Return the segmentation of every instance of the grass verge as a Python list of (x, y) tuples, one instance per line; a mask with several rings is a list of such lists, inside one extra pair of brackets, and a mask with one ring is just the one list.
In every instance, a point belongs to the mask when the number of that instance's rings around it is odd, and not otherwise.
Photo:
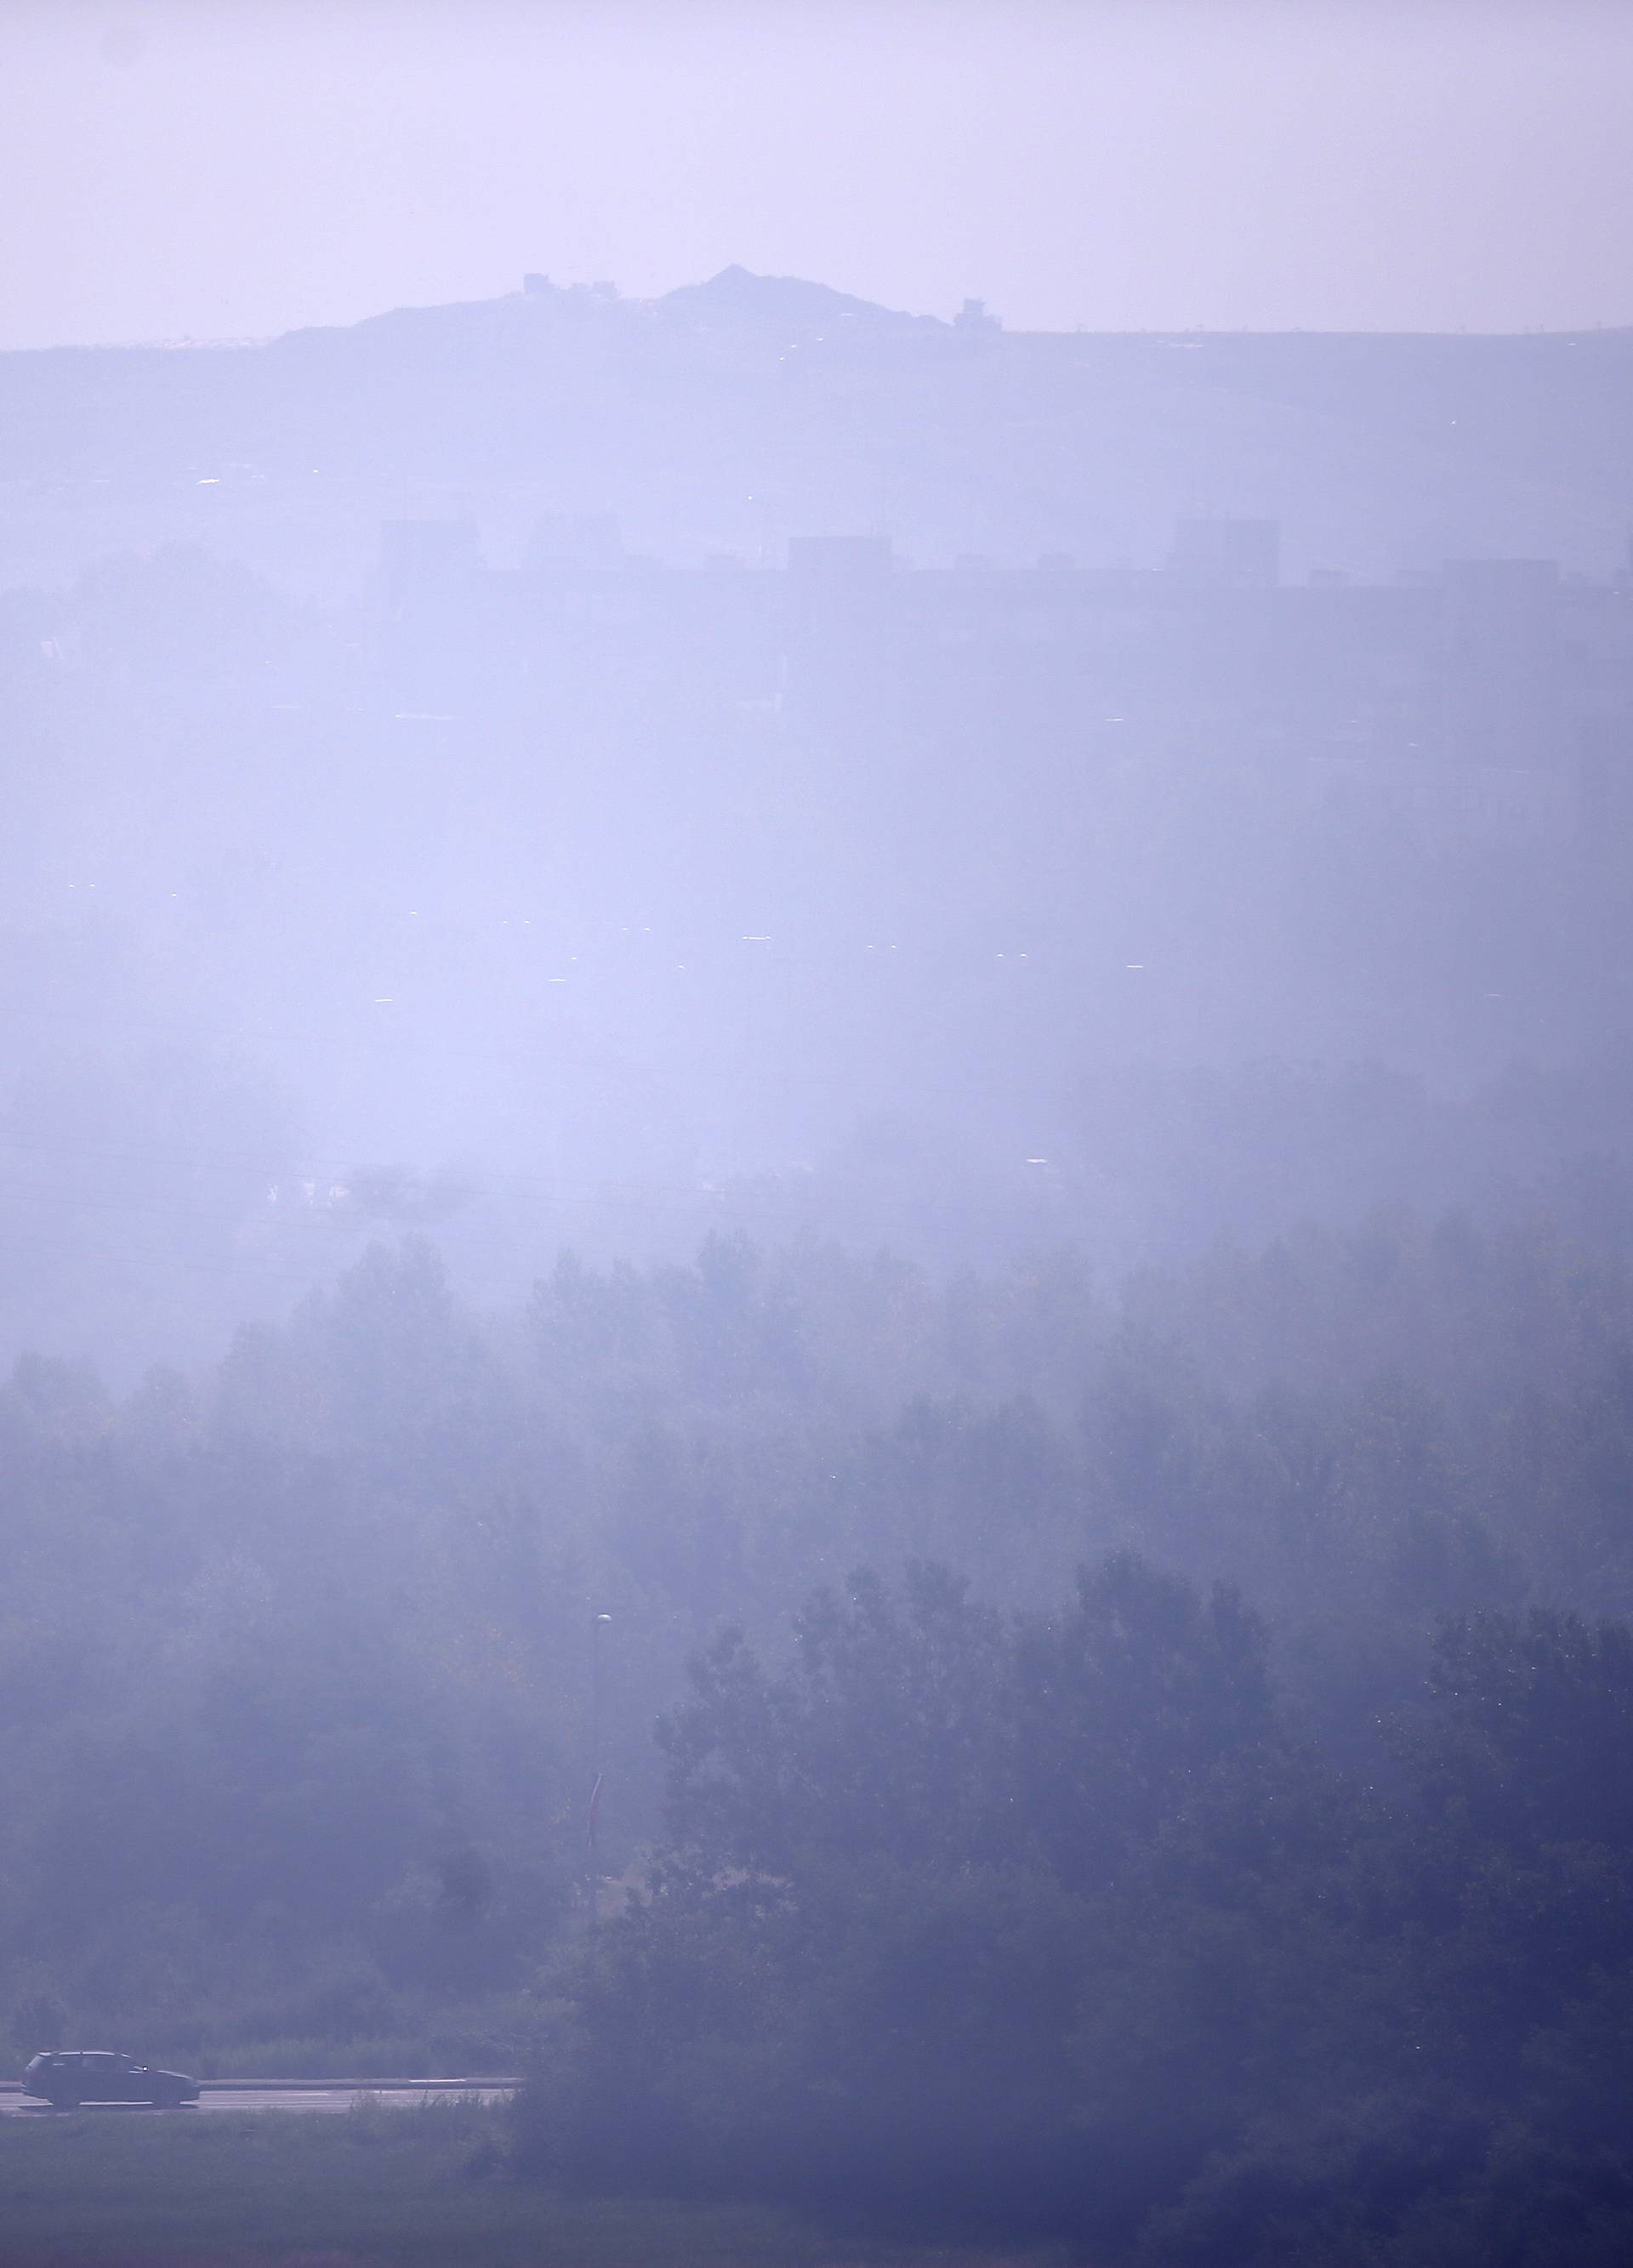
[(840, 2261), (894, 2268), (998, 2268), (990, 2257), (836, 2242), (784, 2216), (754, 2208), (569, 2197), (514, 2179), (503, 2166), (503, 2110), (436, 2102), (401, 2110), (365, 2102), (344, 2115), (100, 2112), (0, 2121), (0, 2263), (6, 2268), (244, 2268), (275, 2262), (285, 2268), (836, 2268)]

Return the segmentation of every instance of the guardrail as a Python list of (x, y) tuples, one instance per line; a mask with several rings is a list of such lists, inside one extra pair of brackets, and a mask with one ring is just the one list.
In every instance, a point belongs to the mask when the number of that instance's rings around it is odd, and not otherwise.
[[(204, 2079), (197, 2081), (202, 2092), (355, 2092), (430, 2093), (464, 2090), (515, 2090), (524, 2083), (519, 2076), (508, 2075), (443, 2078), (353, 2077), (302, 2080), (254, 2078)], [(19, 2094), (23, 2091), (20, 2080), (0, 2079), (0, 2094)]]

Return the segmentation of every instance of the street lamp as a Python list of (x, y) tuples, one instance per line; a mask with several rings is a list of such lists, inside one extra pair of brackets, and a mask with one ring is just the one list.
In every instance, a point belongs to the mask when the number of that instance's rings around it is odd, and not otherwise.
[(610, 1614), (599, 1613), (592, 1622), (591, 1669), (590, 1755), (591, 1786), (588, 1807), (587, 1844), (587, 1907), (588, 1929), (593, 1935), (598, 1926), (600, 1874), (598, 1851), (599, 1816), (604, 1781), (602, 1635), (612, 1621)]

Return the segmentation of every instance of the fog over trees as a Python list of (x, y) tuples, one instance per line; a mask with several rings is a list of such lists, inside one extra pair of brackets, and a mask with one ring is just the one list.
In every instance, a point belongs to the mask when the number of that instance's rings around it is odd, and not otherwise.
[(9, 819), (0, 847), (0, 2031), (15, 2058), (93, 2037), (217, 2075), (520, 2071), (506, 2176), (641, 2194), (772, 2198), (858, 2230), (1070, 2245), (1100, 2263), (1619, 2263), (1632, 2242), (1633, 1782), (1633, 582), (1626, 541), (1628, 333), (1511, 339), (1013, 335), (979, 302), (942, 320), (739, 269), (650, 301), (533, 276), (508, 297), (236, 348), (0, 356), (0, 718)]

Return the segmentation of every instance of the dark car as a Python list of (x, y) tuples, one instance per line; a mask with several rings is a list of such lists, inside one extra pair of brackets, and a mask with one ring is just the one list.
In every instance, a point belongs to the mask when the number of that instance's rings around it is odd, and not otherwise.
[(199, 2082), (187, 2074), (141, 2066), (125, 2055), (108, 2051), (51, 2051), (36, 2054), (26, 2066), (21, 2083), (24, 2094), (41, 2098), (59, 2109), (74, 2109), (83, 2102), (138, 2102), (169, 2108), (199, 2100)]

